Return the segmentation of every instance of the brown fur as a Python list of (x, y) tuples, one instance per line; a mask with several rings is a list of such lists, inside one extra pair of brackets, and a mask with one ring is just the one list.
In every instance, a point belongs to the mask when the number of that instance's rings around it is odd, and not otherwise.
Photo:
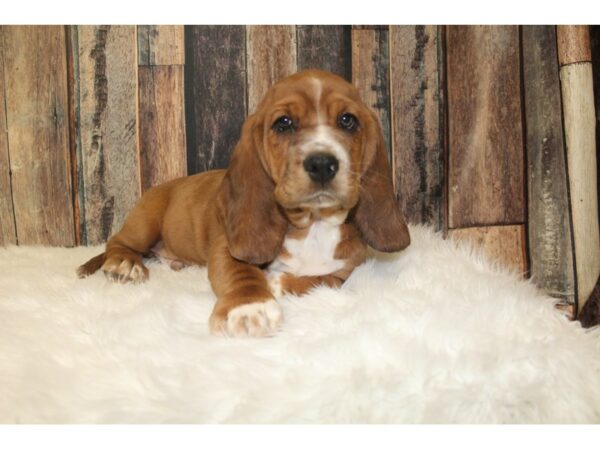
[[(325, 72), (313, 70), (298, 73), (282, 80), (271, 88), (253, 115), (247, 119), (227, 170), (216, 170), (174, 180), (147, 191), (128, 216), (122, 229), (109, 239), (104, 252), (77, 269), (80, 276), (86, 276), (101, 268), (111, 278), (118, 281), (144, 281), (149, 273), (142, 260), (159, 241), (164, 251), (182, 263), (208, 265), (209, 280), (218, 299), (209, 322), (214, 333), (224, 332), (229, 312), (242, 305), (273, 300), (264, 273), (259, 266), (274, 260), (280, 252), (287, 232), (300, 232), (308, 225), (302, 221), (309, 210), (309, 222), (331, 214), (340, 209), (350, 211), (349, 222), (341, 226), (345, 237), (336, 249), (336, 257), (347, 260), (346, 267), (337, 273), (319, 277), (288, 277), (285, 283), (290, 292), (303, 292), (320, 282), (337, 287), (365, 257), (365, 242), (381, 251), (398, 251), (410, 244), (409, 234), (394, 196), (381, 128), (374, 113), (365, 106), (354, 87), (338, 76)], [(337, 205), (319, 211), (319, 204), (307, 199), (318, 189), (303, 170), (300, 149), (305, 148), (315, 131), (318, 117), (325, 118), (329, 132), (347, 153), (350, 166), (327, 186)], [(299, 125), (293, 133), (279, 134), (272, 130), (272, 123), (283, 114), (293, 117)], [(337, 126), (338, 116), (348, 111), (357, 117), (360, 125), (356, 132), (348, 133)], [(247, 326), (255, 325), (256, 318), (250, 318)]]

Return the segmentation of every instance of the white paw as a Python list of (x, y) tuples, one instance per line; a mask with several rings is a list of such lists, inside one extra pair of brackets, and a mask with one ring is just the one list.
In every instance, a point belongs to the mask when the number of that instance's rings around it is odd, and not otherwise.
[(131, 282), (138, 283), (144, 281), (148, 278), (148, 271), (143, 265), (135, 261), (128, 259), (109, 259), (102, 265), (102, 270), (108, 279), (121, 283)]
[(283, 315), (280, 307), (273, 299), (266, 302), (259, 302), (247, 304), (237, 307), (228, 312), (226, 328), (227, 335), (235, 337), (246, 336), (251, 336), (255, 337), (272, 335), (281, 323)]
[(280, 272), (267, 272), (266, 275), (267, 280), (270, 290), (274, 297), (279, 297), (283, 295), (282, 282), (282, 278), (283, 274)]

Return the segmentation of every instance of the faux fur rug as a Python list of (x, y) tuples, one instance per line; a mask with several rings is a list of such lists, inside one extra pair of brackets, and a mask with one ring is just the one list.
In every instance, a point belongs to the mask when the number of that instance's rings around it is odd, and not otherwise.
[(585, 330), (553, 308), (553, 300), (538, 293), (532, 285), (491, 266), (480, 254), (443, 239), (426, 228), (411, 227), (413, 244), (403, 253), (370, 260), (356, 270), (340, 291), (320, 287), (304, 298), (288, 296), (280, 300), (286, 320), (276, 337), (257, 339), (228, 339), (209, 336), (206, 325), (214, 300), (204, 268), (188, 268), (175, 273), (159, 262), (150, 262), (150, 281), (142, 285), (119, 285), (108, 282), (100, 272), (85, 280), (76, 279), (74, 268), (99, 251), (100, 247), (71, 249), (20, 247), (0, 249), (0, 421), (11, 423), (267, 422), (520, 423), (600, 422), (600, 329)]

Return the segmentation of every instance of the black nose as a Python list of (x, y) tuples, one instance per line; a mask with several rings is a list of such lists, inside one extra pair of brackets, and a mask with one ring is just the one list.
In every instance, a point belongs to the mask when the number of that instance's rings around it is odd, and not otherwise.
[(333, 179), (339, 168), (339, 161), (333, 156), (326, 153), (315, 153), (306, 158), (303, 163), (303, 167), (313, 181), (324, 183)]

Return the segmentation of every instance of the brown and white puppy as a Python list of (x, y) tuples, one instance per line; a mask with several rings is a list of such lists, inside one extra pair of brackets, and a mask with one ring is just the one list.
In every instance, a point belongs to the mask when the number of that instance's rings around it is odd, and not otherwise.
[(122, 229), (109, 239), (104, 253), (92, 259), (77, 270), (82, 278), (101, 268), (109, 278), (121, 282), (141, 282), (149, 276), (141, 258), (153, 252), (167, 259), (176, 270), (186, 264), (208, 265), (208, 275), (217, 300), (208, 325), (213, 333), (234, 336), (260, 336), (272, 334), (282, 320), (281, 310), (274, 297), (286, 292), (302, 294), (315, 285), (339, 286), (365, 258), (366, 245), (385, 252), (399, 251), (409, 245), (410, 236), (394, 195), (381, 127), (375, 114), (362, 102), (355, 87), (335, 74), (311, 69), (282, 79), (270, 89), (254, 113), (246, 121), (227, 170), (215, 170), (174, 180), (147, 191), (128, 216)]

